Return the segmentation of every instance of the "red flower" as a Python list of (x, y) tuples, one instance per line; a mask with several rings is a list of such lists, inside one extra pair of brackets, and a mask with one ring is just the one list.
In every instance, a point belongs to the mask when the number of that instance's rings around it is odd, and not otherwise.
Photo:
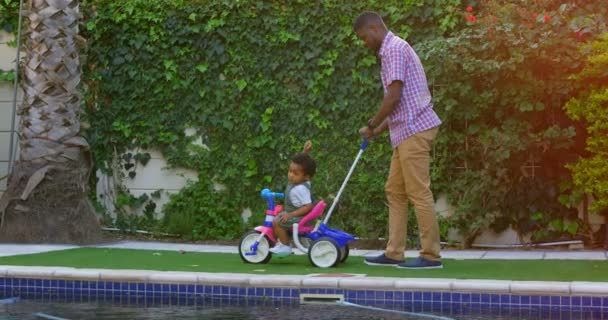
[(466, 17), (465, 15), (465, 19), (470, 22), (476, 22), (476, 20), (475, 16), (471, 15), (467, 15)]
[(545, 15), (544, 17), (544, 21), (547, 22), (551, 21), (550, 20), (550, 16), (549, 15)]
[(467, 12), (472, 12), (473, 10), (474, 9), (470, 6), (469, 5), (466, 9)]

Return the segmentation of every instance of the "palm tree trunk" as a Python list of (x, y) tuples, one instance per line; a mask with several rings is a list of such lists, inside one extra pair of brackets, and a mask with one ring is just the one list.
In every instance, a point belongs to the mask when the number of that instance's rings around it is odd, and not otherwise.
[(100, 240), (100, 227), (88, 197), (88, 181), (92, 166), (89, 145), (80, 134), (79, 114), (81, 105), (81, 96), (78, 90), (81, 72), (78, 49), (85, 42), (78, 36), (79, 5), (77, 0), (31, 0), (27, 16), (30, 25), (25, 40), (26, 58), (22, 67), (23, 73), (22, 87), (24, 91), (24, 98), (18, 112), (21, 118), (19, 126), (20, 156), (9, 178), (7, 190), (0, 201), (2, 216), (0, 231), (0, 241), (40, 243), (92, 243)]

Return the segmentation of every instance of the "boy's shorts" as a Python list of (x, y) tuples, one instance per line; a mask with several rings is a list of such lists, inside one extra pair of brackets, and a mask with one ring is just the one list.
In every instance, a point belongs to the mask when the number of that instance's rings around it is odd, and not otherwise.
[[(289, 219), (285, 222), (281, 222), (279, 217), (278, 214), (275, 218), (280, 226), (284, 229), (288, 230), (292, 227), (294, 223), (298, 223), (302, 218), (303, 217), (293, 217)], [(283, 211), (282, 213), (284, 213)]]

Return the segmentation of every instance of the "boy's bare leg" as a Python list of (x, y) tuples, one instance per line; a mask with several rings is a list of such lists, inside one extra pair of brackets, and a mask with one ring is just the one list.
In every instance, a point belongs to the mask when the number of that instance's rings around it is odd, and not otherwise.
[(276, 221), (273, 221), (273, 230), (276, 236), (282, 244), (287, 245), (289, 245), (289, 237), (286, 230), (279, 225)]

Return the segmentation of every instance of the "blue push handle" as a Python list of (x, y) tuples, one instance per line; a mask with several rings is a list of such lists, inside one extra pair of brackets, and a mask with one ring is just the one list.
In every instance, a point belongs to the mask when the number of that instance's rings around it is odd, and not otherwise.
[(275, 197), (280, 198), (284, 198), (284, 194), (282, 193), (273, 192), (270, 190), (266, 188), (261, 191), (261, 196), (265, 199), (269, 200), (275, 198)]
[(363, 139), (363, 141), (360, 147), (361, 150), (365, 150), (367, 148), (369, 141), (367, 139)]

